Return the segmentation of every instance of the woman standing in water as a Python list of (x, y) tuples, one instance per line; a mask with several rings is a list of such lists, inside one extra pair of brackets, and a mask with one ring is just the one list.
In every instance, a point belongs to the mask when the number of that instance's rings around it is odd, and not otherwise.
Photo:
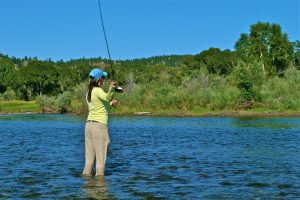
[(102, 87), (106, 77), (107, 77), (107, 73), (95, 67), (90, 73), (90, 81), (86, 98), (88, 104), (89, 112), (85, 128), (85, 165), (83, 175), (91, 176), (93, 165), (96, 157), (96, 176), (100, 175), (104, 175), (105, 164), (106, 160), (108, 146), (110, 141), (109, 137), (108, 128), (108, 117), (110, 106), (115, 106), (117, 103), (117, 101), (112, 99), (117, 84), (115, 81), (111, 81), (109, 89), (107, 93), (103, 91)]

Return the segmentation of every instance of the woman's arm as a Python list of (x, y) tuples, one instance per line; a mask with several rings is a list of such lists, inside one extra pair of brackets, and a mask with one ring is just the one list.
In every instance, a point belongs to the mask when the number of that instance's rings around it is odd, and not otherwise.
[(104, 92), (102, 88), (99, 88), (97, 91), (97, 95), (99, 99), (109, 102), (112, 101), (114, 93), (115, 93), (115, 88), (117, 85), (116, 81), (111, 81), (111, 83), (109, 89), (107, 93)]

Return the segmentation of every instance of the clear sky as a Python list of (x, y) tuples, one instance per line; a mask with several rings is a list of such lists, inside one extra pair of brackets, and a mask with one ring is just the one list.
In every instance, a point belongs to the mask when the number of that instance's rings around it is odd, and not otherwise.
[[(217, 47), (221, 49), (234, 49), (234, 43), (238, 40), (240, 33), (249, 33), (250, 25), (260, 21), (280, 24), (284, 33), (288, 34), (290, 41), (300, 40), (300, 0), (101, 0), (105, 26), (112, 59), (126, 59), (175, 54), (195, 54), (211, 47)], [(80, 58), (101, 57), (108, 57), (101, 25), (97, 0), (0, 0), (0, 53), (21, 58), (25, 56), (32, 57), (36, 56), (40, 59), (65, 60)]]

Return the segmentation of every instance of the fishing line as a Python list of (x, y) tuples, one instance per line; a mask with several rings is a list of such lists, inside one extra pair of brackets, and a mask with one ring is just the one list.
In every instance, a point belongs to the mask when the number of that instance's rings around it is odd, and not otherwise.
[(101, 23), (104, 36), (107, 50), (109, 58), (110, 66), (111, 70), (111, 74), (113, 80), (114, 78), (114, 73), (111, 56), (110, 54), (108, 42), (105, 29), (103, 17), (102, 13), (101, 4), (100, 0), (98, 0), (99, 14), (100, 12)]
[[(101, 23), (104, 36), (107, 50), (109, 58), (109, 60), (111, 71), (111, 76), (114, 81), (114, 75), (115, 73), (113, 69), (113, 65), (110, 52), (109, 49), (108, 41), (107, 39), (104, 23), (103, 17), (102, 13), (101, 4), (100, 0), (98, 0), (99, 14), (100, 12)], [(115, 91), (121, 93), (123, 92), (123, 88), (119, 86), (118, 85), (115, 89)]]

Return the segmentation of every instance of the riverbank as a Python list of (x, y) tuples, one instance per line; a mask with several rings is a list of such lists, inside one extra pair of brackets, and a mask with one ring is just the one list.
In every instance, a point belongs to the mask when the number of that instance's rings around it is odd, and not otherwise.
[(40, 113), (40, 110), (38, 106), (35, 102), (36, 101), (1, 101), (0, 104), (0, 114), (8, 114), (25, 113)]
[(259, 112), (252, 110), (248, 110), (234, 111), (226, 110), (224, 111), (209, 111), (201, 113), (183, 112), (166, 112), (162, 113), (150, 112), (145, 112), (127, 113), (129, 112), (124, 113), (118, 112), (116, 113), (112, 112), (111, 115), (114, 116), (157, 116), (178, 117), (300, 117), (300, 111), (271, 111)]
[[(200, 117), (290, 117), (288, 116), (296, 117), (300, 117), (300, 110), (288, 110), (284, 111), (280, 110), (268, 110), (259, 108), (246, 110), (228, 110), (212, 111), (205, 109), (200, 109), (193, 111), (168, 110), (154, 110), (156, 111), (150, 110), (144, 111), (135, 109), (129, 110), (123, 110), (120, 108), (116, 109), (112, 109), (111, 116), (166, 116), (183, 117), (188, 116), (195, 117), (199, 116)], [(0, 104), (0, 114), (40, 114), (42, 113), (35, 101), (2, 101)], [(79, 114), (78, 112), (74, 111), (68, 114)], [(49, 113), (59, 113), (54, 111), (52, 112), (46, 112)]]

